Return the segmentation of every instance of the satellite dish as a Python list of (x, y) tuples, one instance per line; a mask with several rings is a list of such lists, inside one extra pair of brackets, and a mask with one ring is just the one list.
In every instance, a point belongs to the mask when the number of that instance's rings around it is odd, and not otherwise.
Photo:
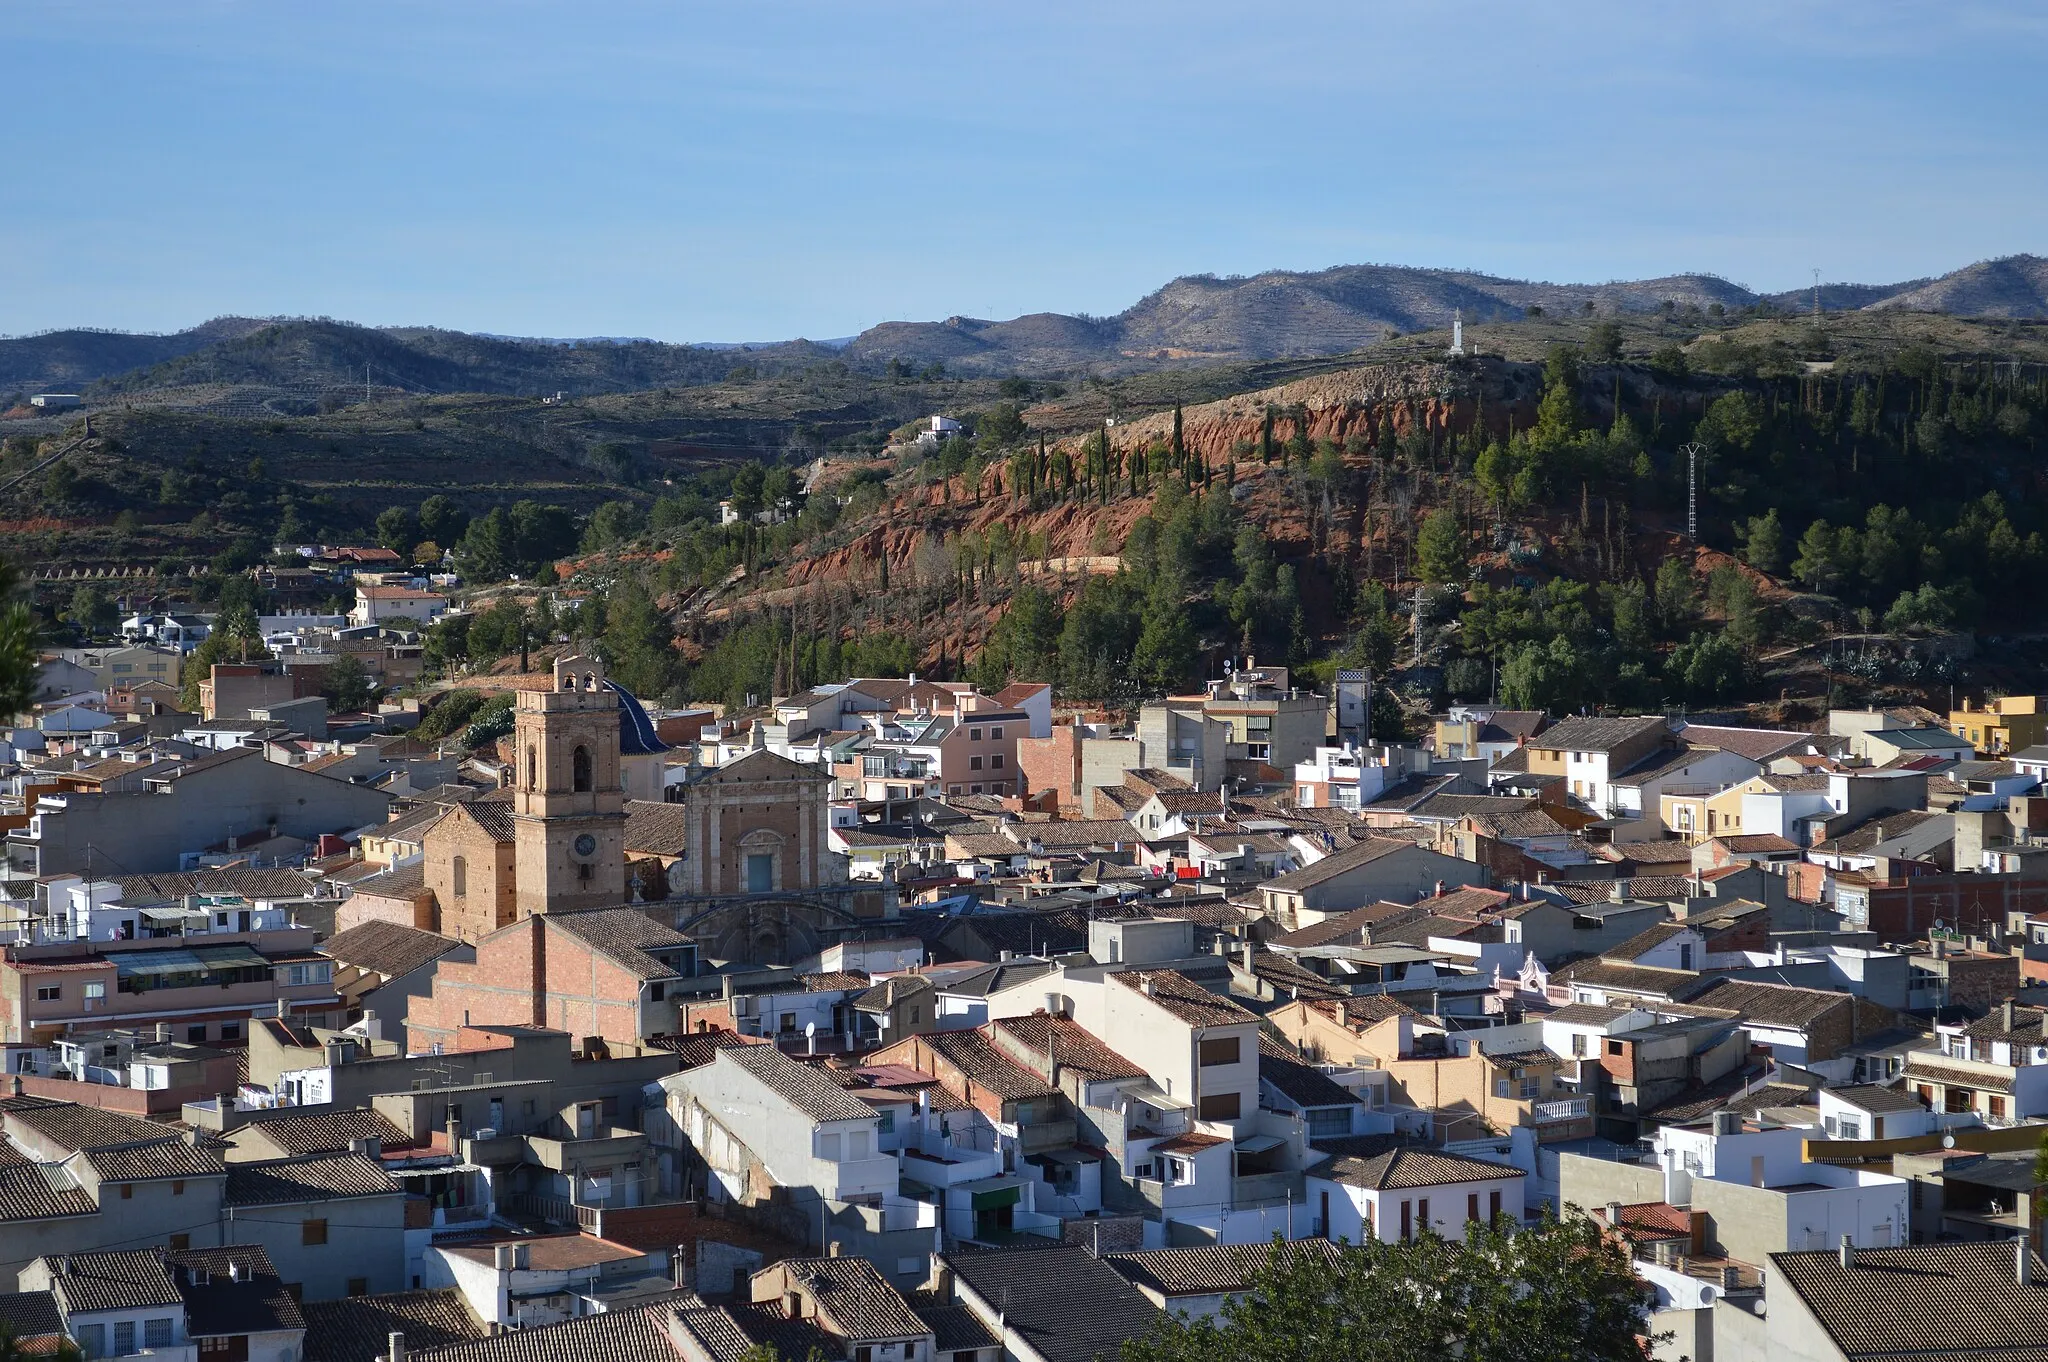
[(1952, 1149), (1956, 1147), (1956, 1140), (1953, 1133), (1945, 1133), (1942, 1138), (1941, 1144), (1944, 1149)]
[(816, 1021), (811, 1021), (806, 1023), (805, 1028), (805, 1033), (807, 1038), (815, 1036), (817, 1028)]

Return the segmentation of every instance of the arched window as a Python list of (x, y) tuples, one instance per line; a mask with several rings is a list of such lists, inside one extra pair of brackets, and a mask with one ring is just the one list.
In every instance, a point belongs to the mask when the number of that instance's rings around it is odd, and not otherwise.
[(572, 787), (575, 792), (589, 792), (592, 788), (592, 771), (590, 754), (587, 748), (579, 746), (574, 749), (572, 760)]
[(453, 893), (457, 898), (466, 897), (466, 858), (458, 854), (452, 861), (452, 871)]
[(538, 789), (537, 765), (537, 747), (530, 745), (527, 753), (526, 774), (526, 788), (530, 791)]

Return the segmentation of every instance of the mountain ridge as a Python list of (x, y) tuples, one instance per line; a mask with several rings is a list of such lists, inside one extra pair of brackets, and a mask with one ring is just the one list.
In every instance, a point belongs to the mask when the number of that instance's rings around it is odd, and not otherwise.
[[(1456, 314), (1475, 327), (1537, 314), (1640, 315), (1670, 309), (1678, 312), (1805, 311), (1814, 297), (1810, 288), (1762, 294), (1708, 272), (1582, 285), (1524, 280), (1466, 270), (1367, 264), (1241, 276), (1187, 275), (1170, 280), (1110, 318), (1040, 311), (1002, 320), (955, 315), (941, 321), (880, 323), (843, 342), (792, 340), (737, 347), (604, 338), (573, 340), (510, 337), (419, 326), (369, 327), (322, 318), (219, 318), (168, 336), (78, 329), (0, 340), (0, 393), (94, 387), (108, 396), (205, 381), (314, 388), (360, 383), (366, 361), (402, 385), (432, 392), (587, 394), (718, 382), (740, 367), (769, 372), (831, 360), (874, 371), (903, 364), (982, 376), (1136, 372), (1235, 361), (1301, 358), (1361, 352), (1392, 335), (1447, 328)], [(2022, 254), (1980, 261), (1945, 274), (1887, 284), (1823, 283), (1818, 293), (1824, 311), (1909, 310), (1978, 317), (2048, 319), (2048, 258)]]

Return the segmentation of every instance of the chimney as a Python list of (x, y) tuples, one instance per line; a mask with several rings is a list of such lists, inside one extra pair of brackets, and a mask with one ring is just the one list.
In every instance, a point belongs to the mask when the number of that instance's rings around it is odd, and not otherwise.
[(159, 1044), (165, 1044), (170, 1042), (172, 1038), (170, 1023), (161, 1021), (156, 1024), (155, 1031), (155, 1041)]
[(350, 1140), (351, 1151), (373, 1160), (381, 1160), (381, 1138), (374, 1136)]
[(2030, 1241), (2025, 1235), (2016, 1240), (2015, 1264), (2017, 1284), (2021, 1286), (2031, 1286), (2033, 1274), (2033, 1253)]
[(1623, 1204), (1618, 1200), (1609, 1202), (1606, 1207), (1607, 1221), (1610, 1230), (1619, 1231), (1622, 1226), (1622, 1218)]
[(827, 1256), (831, 1258), (836, 1258), (842, 1255), (842, 1241), (834, 1239), (827, 1243)]
[(279, 998), (276, 1003), (276, 1016), (282, 1020), (288, 1020), (290, 1016), (290, 1004), (288, 999)]
[(2000, 1014), (2002, 1030), (2010, 1034), (2014, 1029), (2015, 1017), (2014, 1001), (2008, 997), (2001, 1005)]
[(494, 1246), (494, 1268), (499, 1272), (506, 1272), (512, 1270), (514, 1262), (513, 1247), (510, 1243), (501, 1243)]
[(673, 1286), (679, 1289), (688, 1289), (691, 1284), (688, 1280), (688, 1267), (691, 1245), (686, 1243), (674, 1245), (671, 1250), (671, 1279)]
[(24, 1078), (19, 1074), (12, 1076), (11, 1085), (11, 1095), (18, 1097), (24, 1095), (25, 1089)]
[(953, 1274), (949, 1264), (936, 1254), (933, 1254), (930, 1281), (930, 1290), (940, 1304), (947, 1304), (951, 1302), (953, 1284)]
[(392, 1332), (388, 1334), (386, 1362), (405, 1362), (405, 1335), (401, 1332)]
[(459, 1107), (453, 1103), (447, 1104), (445, 1128), (450, 1153), (459, 1155), (461, 1150), (462, 1124)]
[(1254, 967), (1255, 943), (1246, 940), (1241, 947), (1241, 956), (1242, 966), (1246, 973), (1253, 973)]
[(530, 1245), (522, 1242), (512, 1245), (514, 1268), (522, 1271), (530, 1269)]
[(1144, 996), (1151, 998), (1154, 994), (1154, 984), (1150, 973), (1141, 973), (1140, 978), (1140, 989)]
[(190, 1147), (197, 1148), (200, 1144), (202, 1132), (197, 1128), (190, 1128), (183, 1132), (184, 1142)]
[(1741, 1117), (1739, 1113), (1730, 1111), (1716, 1111), (1712, 1118), (1712, 1131), (1715, 1136), (1728, 1136), (1740, 1133), (1741, 1125)]
[(1845, 1270), (1854, 1268), (1856, 1264), (1856, 1250), (1851, 1236), (1845, 1233), (1841, 1238), (1838, 1251), (1838, 1258), (1840, 1266)]

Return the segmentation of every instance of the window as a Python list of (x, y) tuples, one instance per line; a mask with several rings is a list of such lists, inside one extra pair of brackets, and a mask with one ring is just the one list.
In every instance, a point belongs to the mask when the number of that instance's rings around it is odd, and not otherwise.
[(773, 856), (769, 854), (748, 854), (745, 863), (747, 893), (767, 893), (773, 889)]
[(79, 1326), (74, 1333), (82, 1351), (87, 1358), (97, 1358), (106, 1356), (105, 1324), (93, 1323)]
[(286, 974), (286, 982), (291, 985), (309, 985), (330, 983), (332, 979), (332, 963), (294, 964), (287, 967)]
[(527, 751), (526, 774), (526, 787), (530, 790), (537, 789), (538, 784), (537, 773), (537, 747), (529, 746)]
[(1400, 1239), (1405, 1242), (1413, 1237), (1412, 1208), (1412, 1203), (1404, 1199), (1401, 1203), (1400, 1216)]
[(572, 787), (574, 792), (589, 792), (593, 789), (591, 756), (588, 748), (578, 745), (572, 753)]
[(132, 1184), (120, 1184), (120, 1199), (127, 1200), (133, 1198), (133, 1193), (134, 1189)]
[(1428, 1198), (1418, 1198), (1416, 1205), (1417, 1227), (1419, 1232), (1427, 1232), (1431, 1226), (1430, 1213), (1430, 1204)]
[(147, 1319), (144, 1324), (144, 1346), (153, 1349), (166, 1348), (171, 1345), (173, 1334), (173, 1321), (169, 1316)]
[(1475, 1192), (1468, 1194), (1467, 1221), (1476, 1221), (1480, 1219), (1479, 1206), (1479, 1194)]
[(1003, 769), (1005, 761), (1003, 754), (997, 753), (990, 756), (990, 769)]
[(2003, 1120), (2007, 1114), (2007, 1100), (2003, 1095), (1993, 1094), (1988, 1096), (1988, 1115), (1991, 1120)]
[(989, 733), (991, 740), (1001, 740), (1005, 734), (1002, 726), (997, 725), (990, 728)]
[(188, 1027), (188, 1042), (195, 1044), (201, 1044), (206, 1041), (208, 1028), (205, 1024), (194, 1024)]
[(818, 1140), (819, 1156), (822, 1160), (834, 1162), (841, 1161), (841, 1135), (835, 1131), (819, 1134)]
[(1207, 1067), (1239, 1063), (1241, 1041), (1238, 1036), (1203, 1039), (1200, 1043), (1200, 1066)]
[(61, 985), (46, 985), (37, 987), (36, 992), (37, 1001), (47, 1002), (60, 1000), (62, 995)]
[(222, 1022), (220, 1026), (220, 1038), (223, 1042), (238, 1040), (243, 1036), (240, 1022)]
[(909, 1009), (908, 1016), (908, 1023), (913, 1026), (921, 1024), (921, 1005), (914, 1005)]
[(1622, 1041), (1609, 1039), (1606, 1045), (1606, 1053), (1611, 1056), (1621, 1056), (1624, 1052), (1624, 1045)]
[(328, 1241), (328, 1221), (323, 1219), (309, 1219), (302, 1222), (302, 1246), (316, 1246), (325, 1245)]
[(453, 893), (456, 898), (466, 897), (467, 881), (466, 856), (457, 855), (452, 859), (451, 870)]
[(185, 1189), (185, 1184), (184, 1180), (173, 1180), (171, 1184), (172, 1193), (175, 1197), (184, 1195)]
[(105, 983), (100, 981), (92, 981), (84, 984), (83, 989), (83, 996), (88, 1000), (105, 999)]
[(1201, 1096), (1198, 1110), (1202, 1120), (1232, 1121), (1239, 1119), (1241, 1112), (1241, 1094), (1233, 1092)]
[(174, 1251), (182, 1251), (190, 1248), (190, 1235), (186, 1233), (176, 1233), (168, 1236), (167, 1244), (168, 1248)]
[(1350, 1109), (1345, 1107), (1311, 1108), (1305, 1112), (1308, 1136), (1312, 1142), (1317, 1139), (1348, 1135), (1351, 1127)]
[(114, 1344), (113, 1351), (116, 1356), (128, 1356), (136, 1352), (135, 1338), (136, 1332), (134, 1321), (119, 1321), (114, 1324), (113, 1331)]
[(1574, 1057), (1585, 1057), (1588, 1037), (1583, 1033), (1574, 1033), (1572, 1037), (1571, 1052)]
[(848, 1161), (868, 1158), (868, 1132), (863, 1129), (847, 1132), (846, 1141)]
[(1489, 1192), (1489, 1219), (1497, 1219), (1501, 1213), (1502, 1207), (1502, 1193), (1498, 1188)]
[(855, 1356), (855, 1362), (873, 1362), (874, 1350), (870, 1345), (856, 1345)]
[(348, 1279), (346, 1294), (351, 1297), (368, 1296), (368, 1279), (364, 1277), (353, 1277)]
[(979, 770), (983, 769), (983, 758), (979, 755), (972, 755), (969, 761), (969, 770)]

